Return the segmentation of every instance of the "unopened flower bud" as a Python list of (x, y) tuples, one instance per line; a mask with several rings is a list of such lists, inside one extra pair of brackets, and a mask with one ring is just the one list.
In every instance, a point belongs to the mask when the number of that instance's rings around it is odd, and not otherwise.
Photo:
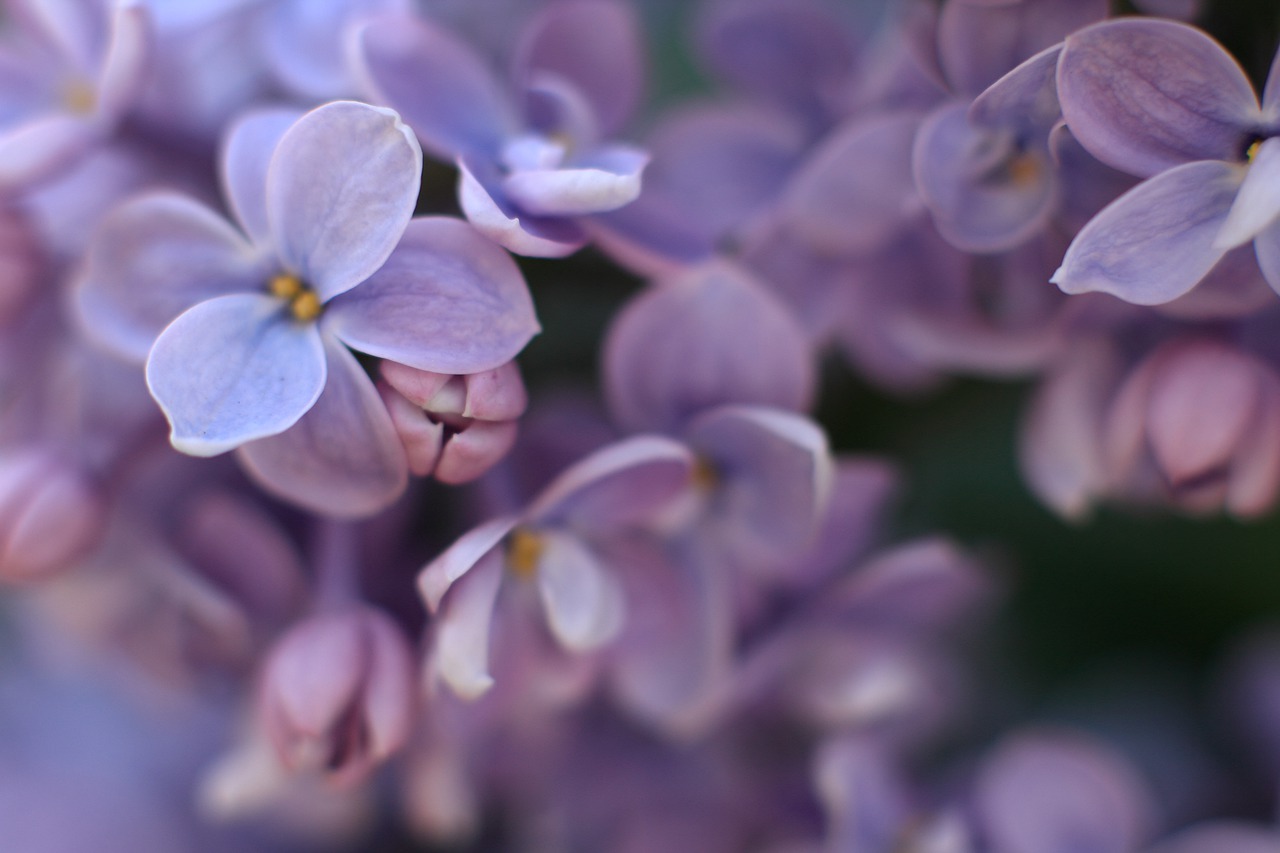
[(262, 690), (263, 714), (268, 735), (286, 768), (293, 771), (324, 774), (338, 784), (355, 783), (406, 743), (414, 713), (414, 673), (411, 652), (401, 632), (386, 616), (370, 608), (363, 607), (316, 615), (294, 627), (276, 646), (267, 662)]
[(102, 498), (83, 473), (63, 456), (43, 449), (28, 449), (0, 456), (0, 579), (18, 582), (41, 579), (71, 567), (98, 543), (103, 531), (106, 513)]
[(514, 443), (517, 431), (516, 422), (527, 404), (526, 392), (518, 370), (513, 361), (483, 373), (455, 376), (427, 372), (389, 361), (383, 363), (380, 391), (408, 456), (411, 471), (418, 476), (433, 475), (443, 482), (454, 484), (470, 481), (480, 476), (507, 453)]

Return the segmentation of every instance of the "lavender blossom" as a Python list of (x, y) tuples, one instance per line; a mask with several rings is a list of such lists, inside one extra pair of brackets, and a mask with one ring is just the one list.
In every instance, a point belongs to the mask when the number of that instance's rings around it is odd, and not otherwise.
[(385, 17), (359, 30), (357, 68), (374, 99), (400, 111), (430, 154), (457, 164), (460, 171), (459, 201), (470, 222), (489, 237), (517, 254), (558, 257), (578, 250), (588, 239), (578, 219), (622, 207), (639, 196), (641, 175), (649, 157), (631, 146), (603, 141), (623, 124), (638, 99), (643, 73), (634, 17), (622, 3), (569, 1), (552, 4), (530, 22), (515, 54), (514, 87), (505, 86), (467, 45), (437, 26), (409, 17)]
[[(79, 308), (85, 327), (129, 356), (146, 354), (148, 387), (170, 421), (174, 447), (197, 456), (215, 455), (244, 445), (240, 458), (255, 477), (277, 493), (324, 513), (365, 515), (383, 507), (403, 490), (408, 466), (393, 425), (374, 388), (344, 344), (424, 370), (459, 374), (490, 369), (510, 359), (538, 329), (521, 275), (505, 255), (461, 223), (444, 219), (410, 220), (421, 168), (418, 145), (393, 112), (352, 102), (334, 102), (295, 121), (287, 112), (257, 113), (240, 122), (229, 138), (222, 166), (227, 193), (248, 238), (203, 206), (173, 193), (154, 193), (122, 205), (103, 223), (78, 286)], [(324, 158), (326, 180), (317, 180), (314, 166)]]
[[(1053, 280), (1068, 294), (1099, 290), (1137, 304), (1152, 305), (1170, 301), (1194, 287), (1230, 249), (1253, 242), (1263, 272), (1273, 288), (1280, 288), (1280, 266), (1276, 261), (1280, 232), (1273, 225), (1279, 213), (1268, 188), (1280, 159), (1280, 143), (1271, 141), (1280, 118), (1280, 89), (1274, 65), (1260, 103), (1239, 65), (1211, 38), (1195, 28), (1171, 21), (1130, 19), (1095, 25), (1068, 38), (1058, 68), (1059, 95), (1066, 122), (1082, 145), (1105, 164), (1148, 179), (1106, 208), (1076, 237)], [(1159, 89), (1144, 82), (1160, 78)]]

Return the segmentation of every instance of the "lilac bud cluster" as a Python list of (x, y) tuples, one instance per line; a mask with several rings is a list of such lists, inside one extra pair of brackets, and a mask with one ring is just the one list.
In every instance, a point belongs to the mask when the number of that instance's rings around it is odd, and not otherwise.
[[(3, 0), (0, 6), (0, 848), (6, 851), (367, 849), (379, 838), (459, 849), (879, 853), (1246, 853), (1280, 850), (1280, 830), (1236, 803), (1273, 799), (1280, 780), (1280, 646), (1262, 635), (1230, 659), (1222, 687), (1259, 767), (1221, 787), (1180, 733), (1109, 737), (1045, 719), (1009, 722), (999, 666), (975, 662), (975, 637), (1004, 592), (992, 561), (937, 532), (907, 534), (892, 521), (905, 480), (894, 460), (841, 450), (814, 413), (832, 357), (887, 394), (922, 396), (955, 376), (1034, 382), (1016, 448), (1027, 485), (1057, 515), (1080, 522), (1104, 502), (1249, 518), (1273, 512), (1280, 493), (1280, 59), (1258, 95), (1239, 64), (1193, 20), (1197, 2), (1136, 2), (1143, 16), (1109, 18), (1106, 0), (701, 0), (690, 5), (628, 0)], [(542, 331), (526, 272), (569, 268), (579, 251), (643, 281), (598, 330), (598, 377), (560, 390), (516, 360)], [(653, 96), (659, 21), (685, 25), (708, 85), (695, 97)]]

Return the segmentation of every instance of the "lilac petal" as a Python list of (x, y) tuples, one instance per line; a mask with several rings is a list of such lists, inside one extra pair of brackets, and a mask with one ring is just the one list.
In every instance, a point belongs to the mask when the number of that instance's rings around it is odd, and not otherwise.
[(213, 298), (186, 311), (167, 326), (156, 341), (146, 363), (147, 386), (171, 424), (171, 442), (176, 449), (195, 456), (212, 456), (290, 428), (315, 404), (326, 384), (326, 368), (322, 344), (316, 327), (289, 321), (279, 300), (256, 294), (237, 294)]
[(723, 406), (698, 417), (689, 425), (688, 443), (712, 463), (717, 476), (715, 510), (735, 550), (762, 562), (789, 558), (815, 541), (830, 494), (834, 468), (825, 433), (809, 419), (789, 412), (753, 406)]
[(880, 459), (848, 456), (837, 459), (830, 498), (821, 529), (810, 549), (788, 568), (788, 576), (778, 580), (792, 580), (804, 584), (827, 578), (846, 570), (853, 560), (868, 549), (882, 534), (882, 523), (887, 515), (890, 502), (900, 488), (900, 475), (892, 465)]
[(1273, 828), (1234, 821), (1220, 820), (1197, 825), (1183, 831), (1151, 848), (1148, 853), (1272, 853), (1280, 843), (1280, 835)]
[(1271, 138), (1262, 143), (1254, 155), (1228, 216), (1214, 242), (1215, 247), (1229, 249), (1242, 245), (1251, 240), (1280, 216), (1280, 192), (1275, 191), (1280, 178), (1280, 138)]
[(322, 335), (329, 380), (312, 408), (287, 432), (245, 445), (240, 452), (241, 463), (265, 490), (317, 513), (340, 518), (369, 516), (381, 510), (400, 496), (407, 484), (407, 461), (393, 424), (373, 384), (354, 357), (342, 344)]
[(663, 437), (648, 435), (623, 439), (598, 450), (567, 469), (546, 487), (529, 507), (527, 516), (538, 525), (565, 525), (592, 535), (642, 523), (668, 505), (689, 486), (694, 458), (682, 444)]
[(1268, 227), (1264, 228), (1254, 239), (1254, 248), (1259, 268), (1267, 282), (1274, 291), (1280, 294), (1280, 223), (1274, 223)]
[(1132, 769), (1123, 760), (1084, 737), (1064, 732), (1025, 733), (1004, 742), (983, 768), (976, 783), (975, 806), (995, 849), (1067, 853), (1084, 849), (1101, 853), (1123, 853), (1140, 849), (1151, 829), (1153, 806), (1149, 795)]
[[(604, 356), (606, 391), (612, 413), (618, 422), (633, 430), (676, 431), (697, 412), (726, 403), (758, 404), (798, 410), (806, 409), (814, 389), (814, 368), (807, 338), (786, 307), (740, 268), (724, 262), (712, 262), (642, 292), (618, 314), (607, 334)], [(655, 350), (653, 342), (664, 342)]]
[[(60, 53), (62, 59), (81, 75), (90, 76), (97, 70), (94, 66), (106, 43), (104, 4), (72, 2), (64, 0), (45, 0), (41, 2), (22, 2), (7, 4), (6, 13), (29, 29), (27, 35), (46, 43)], [(132, 1), (117, 4), (124, 9), (137, 12), (140, 4)]]
[(549, 72), (563, 78), (581, 91), (589, 101), (606, 136), (615, 134), (633, 113), (640, 100), (646, 71), (641, 29), (635, 13), (629, 4), (621, 2), (589, 2), (576, 0), (544, 6), (526, 26), (516, 52), (514, 77), (523, 83), (537, 74)]
[(261, 287), (269, 273), (263, 258), (221, 216), (199, 203), (177, 193), (157, 192), (137, 196), (111, 211), (100, 221), (75, 288), (75, 307), (83, 328), (92, 338), (141, 363), (163, 328), (181, 313), (208, 298)]
[(608, 149), (598, 149), (571, 167), (516, 171), (503, 180), (503, 188), (509, 198), (527, 212), (540, 216), (578, 216), (615, 210), (635, 200), (640, 195), (641, 175), (648, 161), (648, 155), (639, 150), (620, 146), (613, 146)]
[(468, 374), (493, 369), (511, 360), (539, 330), (532, 299), (518, 268), (508, 255), (463, 221), (443, 217), (415, 218), (385, 264), (364, 283), (334, 299), (322, 322), (327, 329), (354, 349), (420, 369), (445, 374)]
[(519, 518), (514, 516), (503, 516), (480, 525), (462, 536), (449, 549), (426, 565), (418, 577), (419, 591), (431, 612), (436, 612), (442, 599), (453, 583), (472, 569), (490, 552), (496, 552), (499, 544), (519, 524)]
[(455, 693), (465, 699), (476, 699), (493, 686), (488, 664), (490, 632), (494, 606), (503, 575), (503, 559), (500, 552), (492, 551), (475, 565), (475, 569), (459, 580), (443, 611), (438, 618), (433, 661), (441, 677)]
[(681, 200), (657, 188), (646, 178), (645, 187), (636, 201), (618, 210), (584, 219), (581, 223), (595, 245), (613, 261), (637, 275), (647, 278), (675, 275), (685, 268), (710, 260), (716, 250), (715, 241), (721, 232), (705, 219), (695, 223), (695, 217)]
[(870, 622), (894, 627), (905, 626), (918, 631), (938, 628), (952, 622), (967, 611), (990, 586), (990, 582), (975, 561), (945, 539), (929, 538), (903, 544), (877, 554), (831, 592), (827, 604), (843, 614), (861, 616)]
[(273, 154), (284, 133), (303, 115), (300, 110), (289, 108), (255, 110), (236, 121), (225, 136), (220, 158), (222, 189), (238, 222), (256, 245), (263, 246), (270, 245), (270, 234), (266, 204), (267, 171)]
[(809, 145), (808, 135), (800, 122), (780, 110), (741, 104), (699, 104), (670, 111), (649, 138), (646, 146), (654, 159), (645, 175), (645, 189), (638, 204), (652, 203), (650, 187), (669, 198), (676, 211), (656, 213), (664, 221), (680, 217), (680, 229), (710, 244), (716, 242), (768, 208), (779, 195)]
[(611, 653), (612, 686), (624, 706), (634, 714), (682, 734), (697, 725), (730, 672), (733, 641), (732, 597), (725, 587), (725, 575), (711, 561), (699, 560), (687, 550), (670, 556), (648, 543), (628, 542), (625, 549), (615, 547), (609, 552), (610, 564), (618, 569), (626, 598), (627, 616), (623, 632)]
[(1062, 45), (1054, 45), (1030, 58), (1003, 76), (979, 95), (970, 106), (968, 116), (971, 122), (992, 127), (1012, 127), (1043, 132), (1053, 127), (1060, 120), (1061, 112), (1056, 93), (1056, 71)]
[(938, 23), (939, 58), (954, 91), (962, 95), (976, 95), (1028, 58), (1061, 41), (1070, 34), (1106, 16), (1108, 4), (1103, 0), (1027, 0), (1023, 2), (985, 2), (981, 0), (960, 0), (944, 4)]
[(383, 13), (408, 14), (411, 0), (297, 0), (275, 3), (265, 10), (265, 21), (261, 22), (262, 49), (271, 70), (286, 88), (314, 102), (352, 94), (352, 82), (347, 63), (343, 61), (344, 40), (353, 24)]
[(517, 424), (511, 421), (501, 422), (475, 421), (445, 443), (433, 475), (439, 482), (456, 485), (475, 480), (491, 468), (509, 452), (515, 444), (518, 434)]
[(595, 649), (612, 639), (622, 626), (624, 605), (618, 581), (605, 572), (599, 560), (577, 536), (556, 531), (547, 531), (540, 534), (543, 548), (537, 567), (537, 584), (552, 632), (563, 646), (572, 651), (583, 652)]
[(1094, 345), (1077, 347), (1072, 358), (1063, 360), (1046, 378), (1034, 395), (1020, 431), (1018, 453), (1020, 468), (1032, 491), (1051, 508), (1069, 520), (1081, 520), (1087, 515), (1092, 499), (1103, 490), (1107, 481), (1101, 446), (1102, 409), (1119, 380), (1119, 366), (1110, 347)]
[(458, 189), (459, 203), (468, 221), (487, 237), (513, 253), (533, 257), (564, 257), (580, 249), (588, 241), (585, 232), (570, 220), (529, 216), (513, 207), (500, 190), (501, 178), (492, 167), (487, 168), (479, 162), (466, 162), (458, 160), (459, 182)]
[(916, 182), (941, 234), (956, 247), (973, 252), (991, 252), (1012, 249), (1043, 229), (1057, 201), (1057, 181), (1045, 150), (1023, 150), (1012, 132), (975, 126), (969, 122), (964, 105), (956, 103), (937, 112), (922, 124), (912, 153)]
[(300, 119), (280, 139), (267, 171), (266, 216), (281, 259), (291, 271), (298, 273), (326, 301), (364, 281), (384, 263), (401, 237), (415, 207), (420, 188), (422, 160), (417, 140), (395, 112), (354, 102), (340, 101), (320, 106)]
[(1075, 237), (1052, 281), (1069, 294), (1097, 291), (1110, 293), (1136, 305), (1164, 304), (1188, 291), (1208, 273), (1227, 250), (1213, 246), (1236, 195), (1244, 170), (1229, 163), (1205, 160), (1176, 167), (1138, 185), (1103, 210)]
[(1264, 116), (1272, 123), (1280, 114), (1280, 49), (1278, 49), (1273, 59), (1264, 87), (1261, 103)]
[(912, 176), (910, 151), (921, 121), (913, 114), (897, 114), (848, 123), (831, 134), (808, 159), (791, 180), (778, 212), (808, 245), (825, 254), (846, 255), (874, 250), (886, 243), (923, 211)]
[(466, 155), (496, 157), (504, 140), (515, 133), (519, 123), (503, 88), (490, 69), (468, 45), (447, 32), (413, 17), (391, 16), (380, 18), (356, 31), (355, 63), (357, 76), (376, 100), (389, 105), (403, 115), (426, 149), (445, 162)]
[(113, 17), (110, 40), (99, 75), (96, 111), (105, 120), (114, 122), (125, 110), (142, 86), (152, 45), (151, 18), (148, 8), (140, 2), (122, 2), (117, 4)]
[(789, 105), (798, 104), (808, 108), (819, 105), (823, 95), (834, 93), (853, 70), (855, 55), (851, 29), (829, 4), (807, 0), (749, 0), (745, 2), (708, 3), (697, 32), (699, 52), (717, 74), (734, 85)]
[(1098, 24), (1068, 37), (1058, 66), (1058, 92), (1065, 118), (1075, 137), (1098, 159), (1120, 170), (1145, 177), (1193, 160), (1241, 160), (1250, 133), (1262, 120), (1250, 82), (1234, 59), (1202, 31), (1174, 21), (1130, 18)]
[(102, 135), (103, 131), (93, 119), (54, 112), (6, 129), (0, 136), (0, 192), (12, 193), (49, 178), (80, 155)]

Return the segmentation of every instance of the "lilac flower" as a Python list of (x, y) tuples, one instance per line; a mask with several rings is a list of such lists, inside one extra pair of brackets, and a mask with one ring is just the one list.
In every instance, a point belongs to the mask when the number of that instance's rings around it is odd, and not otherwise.
[(622, 125), (638, 98), (643, 72), (633, 12), (622, 3), (570, 1), (551, 4), (530, 22), (515, 57), (514, 92), (498, 80), (472, 48), (440, 28), (409, 17), (387, 17), (370, 23), (358, 32), (358, 71), (377, 100), (401, 112), (430, 154), (459, 165), (459, 201), (469, 220), (486, 235), (517, 254), (553, 257), (567, 255), (585, 244), (587, 236), (577, 219), (622, 207), (639, 196), (641, 175), (649, 157), (636, 148), (602, 141)]
[(19, 0), (6, 6), (7, 27), (0, 48), (0, 192), (12, 193), (50, 177), (113, 131), (142, 82), (150, 42), (147, 8), (138, 0), (93, 0), (77, 3), (53, 3)]
[(0, 454), (0, 579), (12, 583), (37, 581), (75, 565), (99, 543), (105, 527), (106, 513), (103, 494), (69, 459), (48, 449), (28, 449)]
[(1068, 294), (1099, 290), (1140, 305), (1165, 303), (1193, 288), (1230, 249), (1253, 241), (1262, 270), (1272, 287), (1280, 289), (1280, 229), (1274, 224), (1280, 210), (1270, 189), (1280, 165), (1280, 142), (1273, 139), (1280, 125), (1280, 82), (1274, 65), (1260, 103), (1239, 65), (1216, 42), (1197, 29), (1168, 20), (1130, 19), (1095, 25), (1068, 38), (1059, 63), (1058, 83), (1063, 112), (1072, 133), (1095, 157), (1116, 168), (1148, 179), (1100, 212), (1076, 237), (1053, 280)]
[(205, 457), (243, 446), (240, 459), (266, 487), (315, 510), (338, 515), (364, 515), (384, 506), (402, 490), (407, 472), (403, 450), (376, 390), (346, 346), (435, 373), (466, 373), (491, 369), (507, 361), (538, 331), (528, 293), (511, 259), (463, 223), (437, 217), (410, 221), (422, 166), (416, 141), (392, 111), (351, 102), (333, 102), (296, 120), (285, 111), (255, 113), (239, 123), (229, 137), (222, 163), (226, 192), (248, 239), (216, 214), (178, 194), (157, 192), (129, 201), (106, 218), (97, 235), (78, 285), (78, 310), (87, 330), (129, 356), (146, 354), (148, 387), (170, 421), (175, 448)]
[(419, 589), (433, 613), (443, 605), (434, 653), (440, 675), (457, 694), (473, 699), (493, 686), (487, 663), (491, 613), (505, 574), (515, 580), (534, 580), (552, 632), (563, 647), (575, 651), (594, 650), (613, 638), (622, 625), (624, 604), (620, 588), (598, 548), (601, 541), (650, 519), (687, 489), (693, 465), (689, 452), (675, 442), (653, 436), (639, 436), (610, 445), (578, 462), (555, 479), (523, 512), (494, 519), (472, 530), (424, 568), (419, 578)]

